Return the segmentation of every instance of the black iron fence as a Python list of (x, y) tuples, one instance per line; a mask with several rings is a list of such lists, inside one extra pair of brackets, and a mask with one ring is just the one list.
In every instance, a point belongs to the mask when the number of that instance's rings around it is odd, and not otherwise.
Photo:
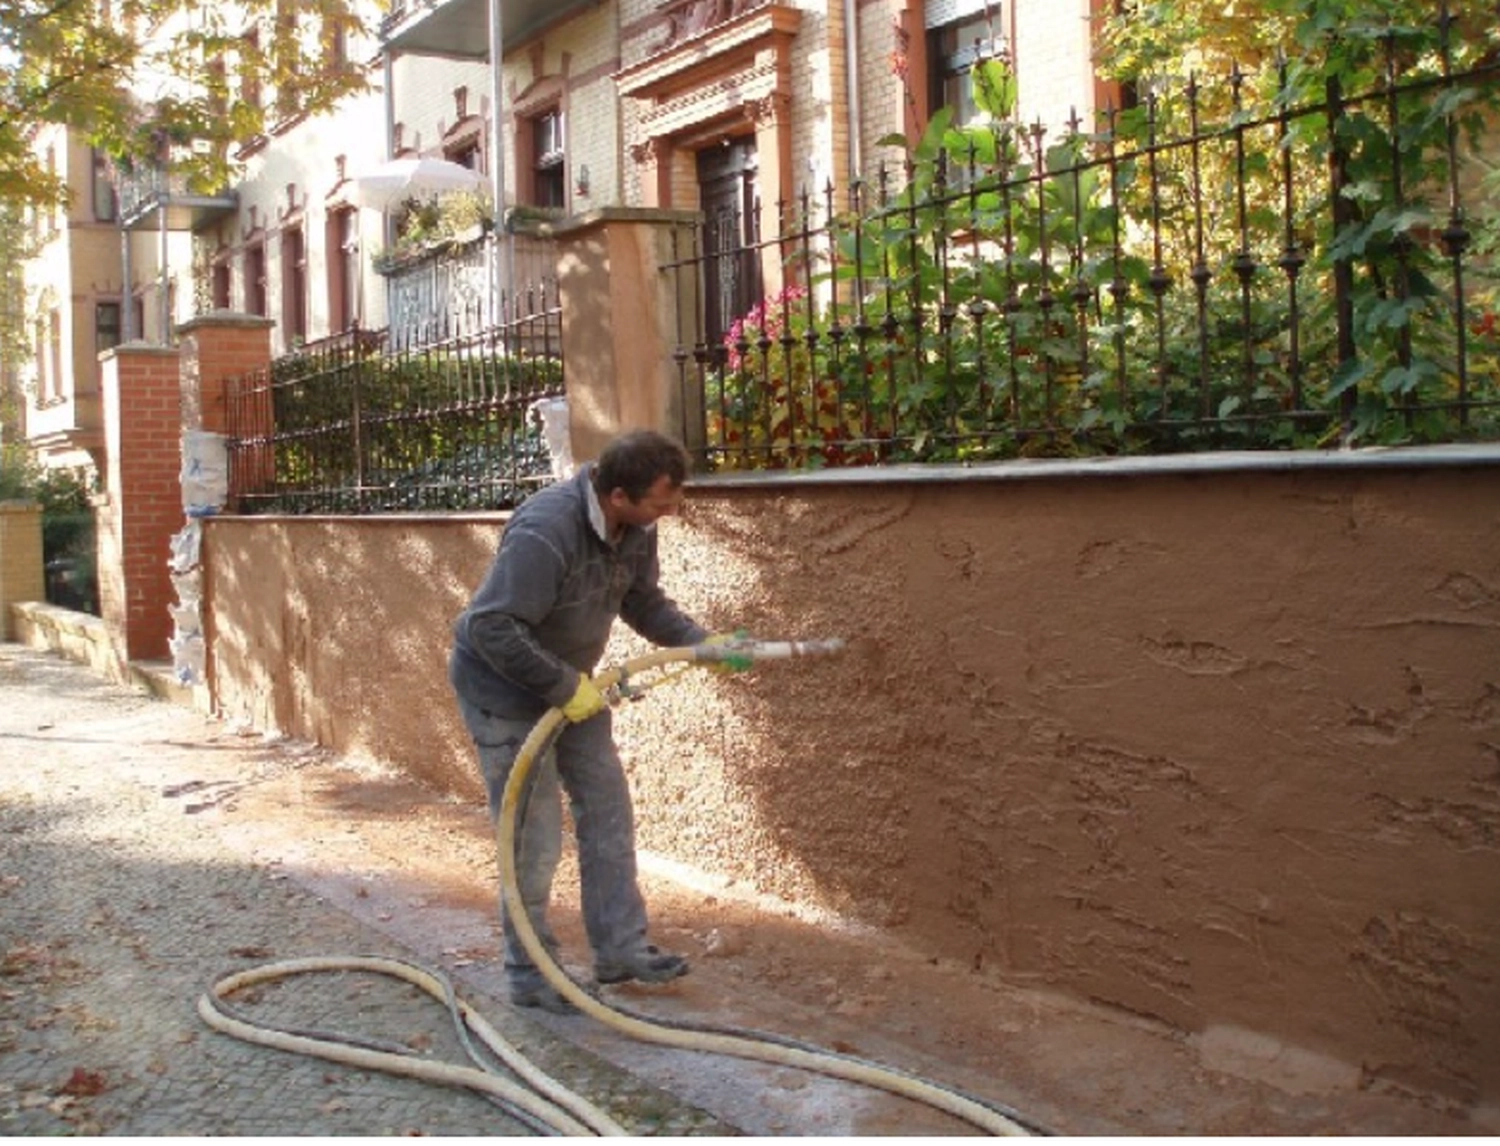
[(551, 462), (534, 404), (563, 395), (561, 318), (555, 281), (501, 299), (502, 322), (491, 323), (478, 311), (449, 313), (418, 339), (408, 326), (394, 346), (384, 332), (354, 331), (276, 360), (268, 369), (232, 382), (228, 395), (230, 508), (241, 513), (363, 513), (508, 508), (551, 477)]
[[(1500, 148), (1496, 60), (1457, 42), (1445, 13), (1435, 29), (1394, 29), (1368, 38), (1368, 56), (1317, 72), (1304, 64), (1145, 90), (1136, 106), (1108, 112), (1093, 133), (1076, 120), (1062, 136), (1006, 120), (964, 127), (941, 111), (905, 163), (839, 193), (832, 185), (776, 205), (767, 226), (743, 228), (713, 220), (679, 235), (670, 275), (686, 314), (676, 354), (688, 440), (701, 443), (708, 469), (789, 468), (1035, 456), (1318, 447), (1500, 438), (1500, 342), (1495, 264)], [(780, 287), (730, 324), (707, 309), (749, 257)], [(977, 74), (980, 104), (1002, 109), (1010, 78), (998, 63)], [(752, 240), (726, 247), (721, 235), (739, 232)]]

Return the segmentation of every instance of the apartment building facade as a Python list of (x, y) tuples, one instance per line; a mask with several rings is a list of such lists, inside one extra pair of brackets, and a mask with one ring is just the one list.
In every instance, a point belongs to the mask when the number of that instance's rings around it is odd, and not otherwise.
[[(24, 433), (47, 465), (97, 463), (103, 440), (96, 357), (124, 340), (171, 345), (178, 324), (215, 309), (270, 318), (276, 355), (354, 329), (381, 330), (389, 318), (381, 258), (399, 240), (404, 213), (371, 209), (359, 196), (360, 178), (395, 156), (443, 158), (482, 173), (502, 232), (530, 217), (562, 222), (610, 208), (667, 208), (702, 213), (707, 244), (741, 244), (776, 232), (777, 214), (800, 196), (847, 195), (849, 187), (902, 157), (889, 137), (915, 138), (936, 106), (972, 113), (966, 74), (978, 60), (1002, 55), (1018, 76), (1019, 118), (1059, 131), (1075, 115), (1087, 123), (1103, 100), (1091, 61), (1093, 23), (1104, 0), (1041, 4), (974, 0), (439, 0), (360, 10), (369, 34), (352, 33), (332, 44), (335, 57), (366, 69), (370, 87), (328, 113), (307, 117), (282, 93), (245, 80), (236, 95), (269, 108), (265, 133), (237, 144), (240, 178), (223, 195), (193, 196), (173, 180), (170, 163), (121, 179), (107, 160), (59, 127), (36, 140), (75, 189), (68, 211), (38, 222), (47, 240), (27, 269), (28, 306), (35, 323), (35, 360), (20, 372), (27, 394)], [(719, 300), (723, 323), (778, 285), (779, 261), (769, 254), (740, 275)], [(497, 50), (504, 63), (497, 77), (488, 62)]]
[(92, 468), (101, 461), (103, 429), (97, 356), (121, 343), (128, 319), (140, 324), (156, 316), (145, 309), (146, 300), (124, 289), (118, 198), (109, 162), (74, 131), (62, 126), (45, 126), (32, 142), (45, 166), (74, 190), (68, 204), (28, 211), (32, 257), (24, 264), (22, 278), (31, 356), (15, 366), (22, 399), (17, 405), (20, 433), (50, 466)]

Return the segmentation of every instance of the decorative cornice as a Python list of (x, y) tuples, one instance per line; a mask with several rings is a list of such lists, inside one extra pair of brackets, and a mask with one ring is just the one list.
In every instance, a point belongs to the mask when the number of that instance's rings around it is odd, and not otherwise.
[(658, 100), (669, 97), (682, 89), (697, 86), (754, 58), (760, 52), (770, 48), (782, 57), (800, 27), (803, 12), (777, 3), (768, 3), (752, 9), (615, 74), (617, 89), (623, 97)]
[(778, 90), (758, 98), (744, 101), (743, 110), (748, 119), (759, 126), (774, 126), (785, 121), (786, 113), (790, 110), (791, 100), (789, 93)]
[(699, 35), (765, 4), (769, 0), (667, 0), (657, 9), (667, 28), (667, 35), (658, 47), (659, 51), (670, 49), (679, 43)]
[(716, 75), (711, 82), (680, 92), (672, 98), (661, 100), (641, 117), (641, 131), (651, 137), (671, 137), (725, 118), (743, 119), (748, 107), (758, 107), (769, 99), (785, 104), (790, 98), (788, 79), (783, 69), (772, 61)]

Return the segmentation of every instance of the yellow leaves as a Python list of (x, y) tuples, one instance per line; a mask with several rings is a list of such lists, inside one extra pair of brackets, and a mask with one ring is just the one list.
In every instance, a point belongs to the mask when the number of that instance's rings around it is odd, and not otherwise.
[(863, 444), (865, 415), (861, 404), (842, 396), (838, 380), (825, 378), (814, 383), (803, 379), (789, 384), (785, 377), (777, 376), (765, 380), (747, 379), (736, 380), (754, 391), (734, 403), (734, 414), (723, 408), (710, 410), (708, 420), (708, 444), (718, 451), (719, 469), (736, 470), (775, 468), (804, 464), (813, 457), (828, 465), (867, 464), (875, 460), (872, 450)]

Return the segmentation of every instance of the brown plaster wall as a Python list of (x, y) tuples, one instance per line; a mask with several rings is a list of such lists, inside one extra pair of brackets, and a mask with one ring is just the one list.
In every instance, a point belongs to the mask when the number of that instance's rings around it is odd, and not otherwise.
[(215, 709), (227, 718), (393, 764), (439, 788), (483, 799), (469, 760), (471, 746), (458, 718), (446, 676), (447, 637), (452, 623), (485, 570), (499, 534), (498, 518), (482, 523), (456, 518), (237, 518), (206, 518), (202, 546), (205, 630), (209, 649), (207, 671)]
[[(1494, 512), (1500, 469), (1454, 468), (732, 488), (701, 483), (683, 520), (664, 527), (664, 575), (676, 598), (715, 629), (741, 624), (766, 637), (846, 637), (851, 651), (837, 660), (780, 664), (734, 678), (692, 675), (618, 717), (638, 799), (641, 845), (768, 891), (877, 924), (917, 947), (1028, 984), (1102, 1001), (1203, 1036), (1245, 1029), (1350, 1065), (1356, 1076), (1482, 1102), (1500, 1099), (1500, 866), (1500, 520)], [(478, 794), (442, 671), (448, 624), (487, 565), (497, 521), (247, 522), (221, 518), (207, 527), (213, 685), (221, 706), (335, 746), (364, 748), (427, 779)]]

